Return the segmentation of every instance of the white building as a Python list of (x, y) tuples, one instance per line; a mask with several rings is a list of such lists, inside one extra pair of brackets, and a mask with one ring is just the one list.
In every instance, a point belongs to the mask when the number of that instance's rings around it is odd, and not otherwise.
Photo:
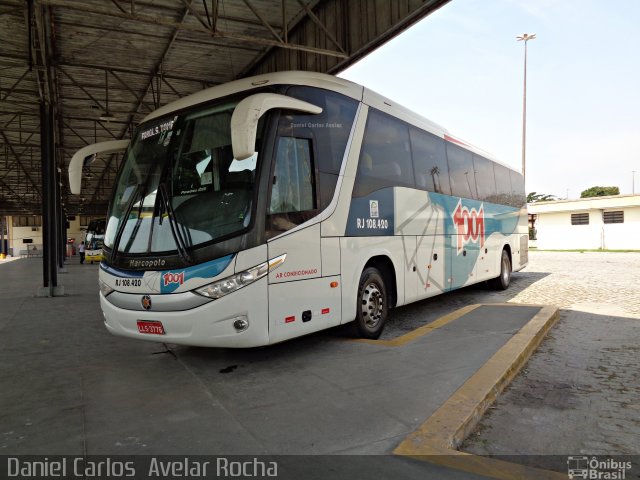
[[(16, 215), (12, 216), (3, 217), (3, 221), (5, 228), (5, 237), (7, 253), (17, 256), (30, 250), (42, 251), (43, 246), (42, 227), (42, 220), (40, 215)], [(85, 239), (86, 229), (90, 221), (94, 219), (105, 218), (98, 216), (91, 216), (77, 215), (69, 218), (69, 227), (67, 230), (67, 238), (77, 245)]]
[(619, 195), (615, 196), (596, 197), (573, 200), (565, 200), (528, 204), (528, 213), (535, 215), (535, 226), (538, 249), (604, 249), (608, 250), (627, 249), (640, 250), (640, 195)]

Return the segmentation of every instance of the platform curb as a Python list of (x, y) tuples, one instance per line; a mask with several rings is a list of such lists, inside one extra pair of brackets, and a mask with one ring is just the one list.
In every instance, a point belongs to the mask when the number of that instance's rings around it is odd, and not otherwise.
[(381, 346), (398, 347), (403, 346), (408, 343), (418, 339), (436, 330), (482, 306), (482, 304), (471, 304), (441, 317), (434, 321), (400, 336), (388, 340), (356, 339), (351, 339), (352, 342), (369, 344)]
[[(406, 437), (394, 451), (396, 455), (406, 456), (469, 472), (501, 479), (522, 478), (567, 478), (565, 474), (535, 468), (458, 451), (457, 449), (476, 426), (486, 411), (504, 389), (520, 371), (559, 317), (558, 308), (554, 306), (532, 305), (527, 305), (541, 307), (539, 312), (528, 322), (474, 374), (430, 417), (416, 430)], [(521, 304), (508, 303), (504, 304), (488, 304), (492, 306), (500, 305), (516, 307)]]

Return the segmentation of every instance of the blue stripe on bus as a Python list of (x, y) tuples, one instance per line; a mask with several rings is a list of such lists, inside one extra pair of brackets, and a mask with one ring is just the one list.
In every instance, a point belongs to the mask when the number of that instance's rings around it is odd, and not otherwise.
[[(410, 209), (416, 212), (430, 203), (441, 207), (444, 213), (444, 234), (447, 238), (444, 255), (445, 269), (445, 276), (451, 279), (450, 284), (444, 279), (445, 291), (459, 288), (467, 283), (474, 271), (481, 249), (480, 242), (463, 244), (463, 248), (459, 250), (452, 243), (455, 235), (458, 235), (458, 227), (454, 221), (454, 214), (458, 208), (477, 213), (483, 211), (485, 242), (492, 233), (501, 233), (507, 237), (515, 233), (521, 217), (519, 208), (476, 200), (445, 195), (432, 192), (424, 192), (426, 202), (414, 205), (399, 206), (397, 208)], [(346, 228), (346, 236), (393, 236), (395, 232), (395, 208), (393, 187), (387, 187), (363, 197), (352, 198)], [(430, 235), (429, 231), (424, 234)]]
[[(227, 268), (235, 256), (235, 254), (231, 254), (226, 256), (207, 262), (182, 269), (178, 269), (162, 271), (160, 277), (160, 293), (172, 293), (185, 282), (194, 278), (212, 278), (218, 275)], [(168, 279), (174, 281), (165, 281), (164, 278), (166, 274)]]

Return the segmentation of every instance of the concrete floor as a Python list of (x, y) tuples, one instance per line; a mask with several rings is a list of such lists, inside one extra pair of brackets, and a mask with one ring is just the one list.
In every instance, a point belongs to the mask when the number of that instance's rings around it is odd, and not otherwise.
[(559, 321), (534, 354), (518, 377), (505, 390), (461, 449), (467, 452), (482, 455), (528, 455), (535, 461), (529, 464), (544, 466), (544, 455), (564, 455), (564, 469), (567, 455), (609, 456), (624, 455), (634, 456), (634, 468), (625, 478), (639, 478), (637, 461), (640, 449), (640, 287), (637, 280), (640, 267), (640, 254), (636, 252), (531, 252), (531, 263), (527, 269), (527, 274), (547, 273), (546, 277), (518, 295), (516, 301), (550, 303), (561, 306)]
[[(424, 421), (538, 310), (524, 308), (520, 314), (507, 316), (467, 315), (403, 347), (387, 347), (347, 341), (339, 328), (269, 347), (247, 350), (209, 349), (172, 346), (172, 353), (166, 353), (163, 345), (113, 337), (104, 328), (97, 298), (97, 265), (79, 265), (75, 259), (70, 260), (67, 273), (59, 277), (68, 295), (56, 298), (34, 298), (34, 294), (41, 282), (41, 259), (25, 259), (0, 265), (0, 385), (0, 454), (86, 455), (179, 454), (387, 454)], [(426, 323), (457, 308), (456, 293), (443, 296), (444, 301), (429, 300), (392, 312), (395, 318), (410, 317), (410, 324)], [(402, 469), (408, 479), (426, 470), (435, 473), (442, 468), (388, 455), (379, 468)], [(386, 337), (404, 329), (391, 325)], [(475, 289), (472, 296), (490, 295), (482, 289)], [(456, 478), (456, 471), (446, 476)]]

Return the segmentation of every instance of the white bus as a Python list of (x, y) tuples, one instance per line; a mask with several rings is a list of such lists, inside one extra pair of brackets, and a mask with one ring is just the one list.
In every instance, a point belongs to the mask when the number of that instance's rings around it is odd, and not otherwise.
[(177, 344), (220, 347), (250, 347), (271, 344), (350, 322), (360, 337), (378, 338), (391, 308), (487, 280), (502, 289), (508, 287), (512, 273), (527, 265), (527, 220), (523, 176), (447, 133), (443, 128), (361, 86), (333, 76), (307, 72), (280, 72), (229, 82), (177, 100), (148, 115), (138, 127), (132, 140), (89, 145), (75, 154), (69, 167), (72, 193), (79, 193), (82, 168), (97, 153), (126, 149), (109, 208), (102, 261), (99, 269), (100, 301), (107, 329), (115, 335)]
[(102, 219), (91, 220), (88, 225), (85, 237), (85, 261), (86, 261), (92, 264), (95, 262), (101, 262), (103, 258), (103, 254), (102, 250), (105, 230), (106, 226), (106, 220)]

